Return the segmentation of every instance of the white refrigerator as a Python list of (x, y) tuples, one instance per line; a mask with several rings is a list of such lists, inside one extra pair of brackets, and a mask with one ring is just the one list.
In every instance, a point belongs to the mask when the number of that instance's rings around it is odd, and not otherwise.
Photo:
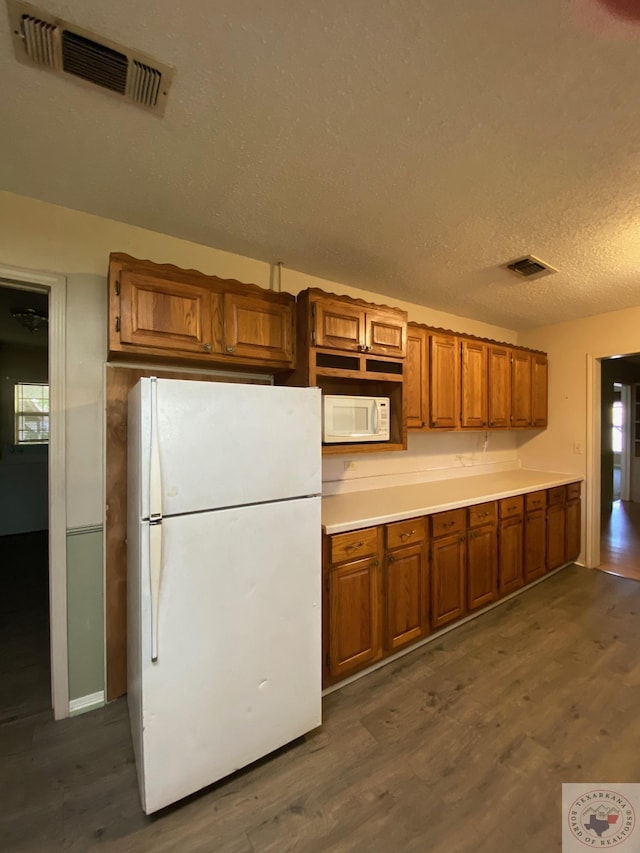
[(296, 388), (144, 378), (130, 392), (128, 418), (128, 704), (142, 806), (149, 814), (218, 780), (321, 724), (321, 468), (320, 391), (316, 388)]

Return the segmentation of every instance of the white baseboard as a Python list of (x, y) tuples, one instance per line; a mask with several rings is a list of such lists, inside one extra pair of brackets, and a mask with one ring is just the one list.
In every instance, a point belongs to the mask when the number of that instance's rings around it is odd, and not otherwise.
[(105, 704), (105, 695), (103, 690), (95, 693), (86, 695), (69, 701), (69, 716), (75, 716), (95, 709), (101, 707)]

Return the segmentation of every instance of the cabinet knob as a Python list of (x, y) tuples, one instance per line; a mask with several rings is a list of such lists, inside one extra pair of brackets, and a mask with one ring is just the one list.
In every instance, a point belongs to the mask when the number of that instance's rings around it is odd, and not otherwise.
[(211, 352), (212, 350), (212, 345), (207, 343), (208, 344), (204, 344), (204, 348), (205, 352)]
[(226, 348), (226, 352), (229, 353), (233, 353), (234, 351), (234, 350), (233, 346), (227, 346)]
[(388, 559), (390, 564), (395, 562), (395, 557), (392, 555), (390, 555)]
[(465, 536), (460, 536), (459, 541), (460, 544), (463, 544), (465, 541)]

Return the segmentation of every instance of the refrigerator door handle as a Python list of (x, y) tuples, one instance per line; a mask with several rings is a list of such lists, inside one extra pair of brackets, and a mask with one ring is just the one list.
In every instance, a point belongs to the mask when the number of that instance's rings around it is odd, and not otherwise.
[(151, 436), (150, 459), (149, 504), (149, 573), (151, 608), (151, 660), (155, 663), (158, 659), (158, 626), (160, 587), (162, 560), (162, 478), (159, 447), (157, 406), (157, 379), (152, 376), (150, 385), (151, 395)]
[(151, 606), (151, 662), (158, 662), (158, 624), (162, 551), (162, 521), (151, 521), (149, 528), (149, 575)]

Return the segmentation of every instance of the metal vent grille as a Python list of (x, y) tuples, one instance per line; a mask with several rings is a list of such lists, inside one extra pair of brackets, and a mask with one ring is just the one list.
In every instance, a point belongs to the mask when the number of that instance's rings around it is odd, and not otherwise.
[(158, 62), (140, 51), (132, 50), (46, 13), (20, 0), (7, 0), (16, 58), (22, 63), (54, 71), (111, 92), (123, 99), (161, 115), (164, 111), (174, 69)]
[(95, 84), (120, 94), (125, 94), (127, 80), (128, 60), (126, 55), (91, 40), (78, 35), (67, 30), (62, 31), (62, 58), (63, 70)]
[(129, 95), (135, 102), (152, 107), (156, 105), (158, 98), (162, 81), (162, 74), (158, 69), (153, 68), (138, 61), (134, 60), (129, 70), (129, 76), (130, 80), (129, 89)]
[(506, 269), (523, 278), (538, 278), (558, 271), (538, 259), (530, 255), (505, 264)]
[(52, 68), (56, 68), (55, 61), (57, 52), (55, 42), (57, 28), (53, 25), (29, 15), (22, 15), (22, 30), (24, 41), (24, 48), (29, 58), (35, 63)]

